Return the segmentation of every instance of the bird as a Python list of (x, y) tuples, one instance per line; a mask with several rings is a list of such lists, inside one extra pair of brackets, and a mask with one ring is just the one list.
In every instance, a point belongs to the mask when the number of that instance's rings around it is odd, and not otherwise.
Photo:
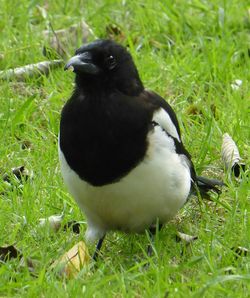
[(224, 185), (219, 181), (197, 176), (190, 154), (185, 148), (182, 141), (180, 127), (174, 110), (166, 100), (156, 93), (145, 88), (132, 57), (127, 48), (112, 40), (106, 39), (99, 39), (82, 46), (76, 50), (75, 55), (69, 59), (64, 69), (73, 71), (75, 75), (75, 85), (71, 96), (63, 107), (61, 114), (58, 146), (60, 163), (63, 179), (69, 191), (85, 215), (87, 222), (86, 239), (91, 242), (98, 241), (93, 258), (97, 259), (106, 234), (111, 231), (122, 231), (126, 233), (142, 233), (148, 230), (154, 233), (156, 221), (162, 226), (174, 217), (187, 201), (194, 186), (205, 192), (210, 190), (219, 191), (217, 186)]

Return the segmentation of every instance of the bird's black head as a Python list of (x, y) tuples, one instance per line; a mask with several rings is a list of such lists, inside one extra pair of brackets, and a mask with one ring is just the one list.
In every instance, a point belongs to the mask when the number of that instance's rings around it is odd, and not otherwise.
[(72, 57), (65, 66), (65, 70), (69, 69), (75, 72), (76, 76), (76, 84), (78, 88), (98, 90), (98, 88), (112, 91), (115, 89), (129, 95), (138, 95), (143, 90), (143, 86), (139, 76), (138, 72), (130, 54), (124, 47), (111, 40), (97, 40), (93, 42), (83, 46), (76, 50), (75, 56)]

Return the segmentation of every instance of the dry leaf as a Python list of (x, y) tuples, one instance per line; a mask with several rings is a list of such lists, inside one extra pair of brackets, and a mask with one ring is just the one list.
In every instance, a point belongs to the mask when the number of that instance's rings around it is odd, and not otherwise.
[(225, 133), (223, 136), (222, 147), (221, 149), (222, 159), (227, 169), (231, 169), (234, 173), (237, 178), (240, 174), (240, 168), (245, 169), (245, 165), (240, 161), (242, 160), (241, 158), (237, 146), (229, 134)]
[[(26, 180), (28, 179), (30, 175), (28, 170), (23, 166), (19, 166), (19, 167), (12, 168), (12, 170), (11, 171), (14, 176), (17, 180), (22, 181), (23, 179)], [(6, 182), (10, 183), (11, 181), (11, 176), (7, 173), (6, 172), (3, 176), (3, 180)]]
[(193, 236), (179, 232), (178, 231), (176, 237), (177, 241), (181, 241), (181, 240), (185, 242), (187, 244), (189, 244), (198, 239), (198, 236)]
[(0, 260), (4, 262), (5, 262), (10, 259), (15, 258), (19, 258), (17, 257), (21, 258), (22, 256), (21, 252), (19, 250), (18, 251), (14, 245), (12, 245), (8, 246), (0, 247)]
[(77, 276), (77, 275), (83, 267), (84, 266), (88, 264), (90, 260), (90, 256), (86, 245), (83, 241), (81, 241), (75, 245), (67, 252), (61, 257), (57, 260), (51, 265), (51, 269), (57, 269), (59, 273), (67, 278), (73, 278)]
[(64, 215), (63, 214), (61, 215), (53, 215), (47, 218), (43, 218), (39, 219), (39, 224), (40, 226), (44, 226), (48, 224), (51, 229), (52, 230), (56, 232), (60, 229), (62, 220), (63, 220)]
[(24, 259), (23, 255), (14, 245), (10, 245), (8, 246), (0, 247), (0, 261), (5, 262), (9, 261), (11, 259), (17, 259), (17, 257), (20, 261), (20, 266), (23, 267), (27, 265), (28, 268), (30, 272), (34, 272), (34, 268), (35, 268), (33, 260), (29, 259), (31, 258)]
[[(74, 24), (68, 28), (59, 30), (54, 30), (51, 24), (50, 25), (50, 30), (47, 30), (43, 31), (43, 36), (47, 42), (50, 48), (51, 48), (56, 51), (56, 53), (60, 55), (62, 57), (64, 57), (68, 55), (68, 51), (71, 47), (75, 48), (76, 45), (79, 44), (79, 38), (81, 41), (81, 43), (86, 43), (88, 40), (89, 36), (94, 36), (93, 32), (92, 31), (88, 25), (83, 21), (79, 22), (81, 23), (75, 24)], [(49, 56), (49, 49), (45, 46), (43, 50), (43, 54), (47, 57)]]
[(79, 234), (80, 234), (80, 225), (81, 227), (80, 223), (74, 220), (68, 222), (64, 225), (63, 230), (65, 231), (69, 229), (71, 229), (74, 233)]
[(23, 81), (27, 79), (28, 78), (35, 77), (43, 75), (47, 75), (50, 71), (51, 69), (62, 66), (64, 64), (63, 60), (53, 60), (51, 61), (45, 61), (34, 64), (25, 65), (25, 66), (12, 69), (9, 69), (4, 71), (0, 71), (0, 79), (5, 80), (10, 80), (14, 79), (18, 81)]

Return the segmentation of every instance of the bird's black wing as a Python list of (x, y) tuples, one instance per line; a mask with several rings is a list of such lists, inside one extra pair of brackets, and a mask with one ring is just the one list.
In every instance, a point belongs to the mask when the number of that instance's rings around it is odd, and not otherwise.
[(171, 121), (175, 128), (178, 135), (177, 136), (171, 135), (166, 127), (160, 123), (156, 123), (161, 126), (164, 131), (173, 138), (175, 145), (176, 151), (178, 154), (182, 154), (186, 156), (189, 161), (190, 167), (191, 176), (193, 181), (196, 181), (196, 175), (194, 167), (191, 159), (191, 155), (189, 153), (185, 148), (181, 140), (181, 136), (180, 129), (177, 117), (174, 111), (170, 105), (160, 96), (154, 92), (147, 90), (144, 91), (147, 101), (157, 108), (162, 108), (166, 113), (166, 117), (169, 116)]
[(160, 96), (156, 93), (150, 90), (146, 90), (144, 91), (150, 103), (154, 105), (162, 108), (166, 111), (169, 116), (171, 120), (175, 126), (179, 136), (181, 139), (181, 134), (179, 125), (177, 117), (174, 111), (170, 105), (168, 104), (166, 100), (165, 100)]
[[(198, 186), (198, 188), (202, 194), (204, 194), (211, 190), (216, 191), (214, 192), (220, 193), (220, 190), (216, 187), (225, 185), (223, 182), (215, 179), (211, 179), (196, 175), (195, 169), (191, 159), (191, 156), (184, 146), (181, 140), (181, 135), (178, 120), (174, 111), (170, 105), (160, 96), (154, 92), (145, 90), (145, 94), (148, 101), (157, 108), (162, 108), (169, 116), (173, 124), (174, 125), (179, 136), (179, 141), (177, 138), (170, 134), (174, 141), (176, 150), (177, 153), (185, 155), (189, 161), (191, 177), (192, 179), (193, 189), (196, 190)], [(169, 135), (169, 132), (159, 123), (155, 123), (161, 126), (164, 131)]]

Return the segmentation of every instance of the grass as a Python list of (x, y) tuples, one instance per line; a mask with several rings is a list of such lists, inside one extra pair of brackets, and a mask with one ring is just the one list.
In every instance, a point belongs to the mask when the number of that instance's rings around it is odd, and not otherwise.
[[(192, 198), (179, 213), (156, 237), (154, 256), (149, 260), (150, 266), (146, 271), (143, 266), (147, 258), (144, 253), (148, 242), (146, 235), (109, 234), (97, 269), (87, 272), (82, 271), (77, 278), (69, 281), (61, 279), (48, 270), (50, 263), (83, 238), (84, 226), (80, 235), (73, 235), (70, 231), (54, 233), (38, 226), (38, 219), (65, 211), (65, 222), (72, 220), (84, 220), (84, 216), (68, 193), (61, 178), (57, 154), (57, 138), (61, 108), (71, 93), (73, 76), (59, 68), (46, 77), (30, 79), (24, 83), (1, 81), (0, 94), (0, 167), (3, 174), (13, 167), (23, 165), (33, 174), (33, 178), (23, 181), (23, 187), (13, 178), (11, 187), (0, 181), (1, 202), (0, 223), (1, 228), (0, 245), (15, 243), (25, 256), (37, 261), (35, 278), (16, 258), (0, 265), (0, 295), (4, 297), (211, 297), (248, 297), (250, 290), (250, 255), (239, 256), (230, 248), (240, 246), (250, 249), (250, 220), (249, 171), (238, 181), (225, 171), (221, 160), (220, 151), (223, 133), (228, 132), (235, 140), (249, 168), (250, 139), (249, 104), (250, 62), (249, 58), (250, 20), (248, 1), (197, 0), (155, 1), (66, 1), (15, 1), (0, 0), (1, 55), (0, 68), (5, 69), (45, 60), (42, 54), (43, 41), (41, 34), (50, 21), (55, 29), (64, 28), (84, 18), (98, 37), (108, 37), (110, 24), (118, 26), (121, 32), (114, 37), (129, 47), (138, 67), (145, 86), (156, 91), (167, 99), (174, 107), (180, 122), (184, 142), (191, 153), (198, 173), (224, 179), (229, 185), (219, 197), (212, 195), (212, 201), (198, 202), (197, 198)], [(176, 230), (194, 235), (199, 238), (188, 248), (174, 239)], [(231, 85), (237, 78), (243, 82), (239, 90), (232, 90)], [(21, 150), (23, 141), (29, 141), (32, 145), (31, 149)], [(47, 17), (43, 18), (40, 7), (47, 9)], [(79, 43), (69, 48), (72, 53)], [(95, 247), (89, 246), (91, 253)]]

